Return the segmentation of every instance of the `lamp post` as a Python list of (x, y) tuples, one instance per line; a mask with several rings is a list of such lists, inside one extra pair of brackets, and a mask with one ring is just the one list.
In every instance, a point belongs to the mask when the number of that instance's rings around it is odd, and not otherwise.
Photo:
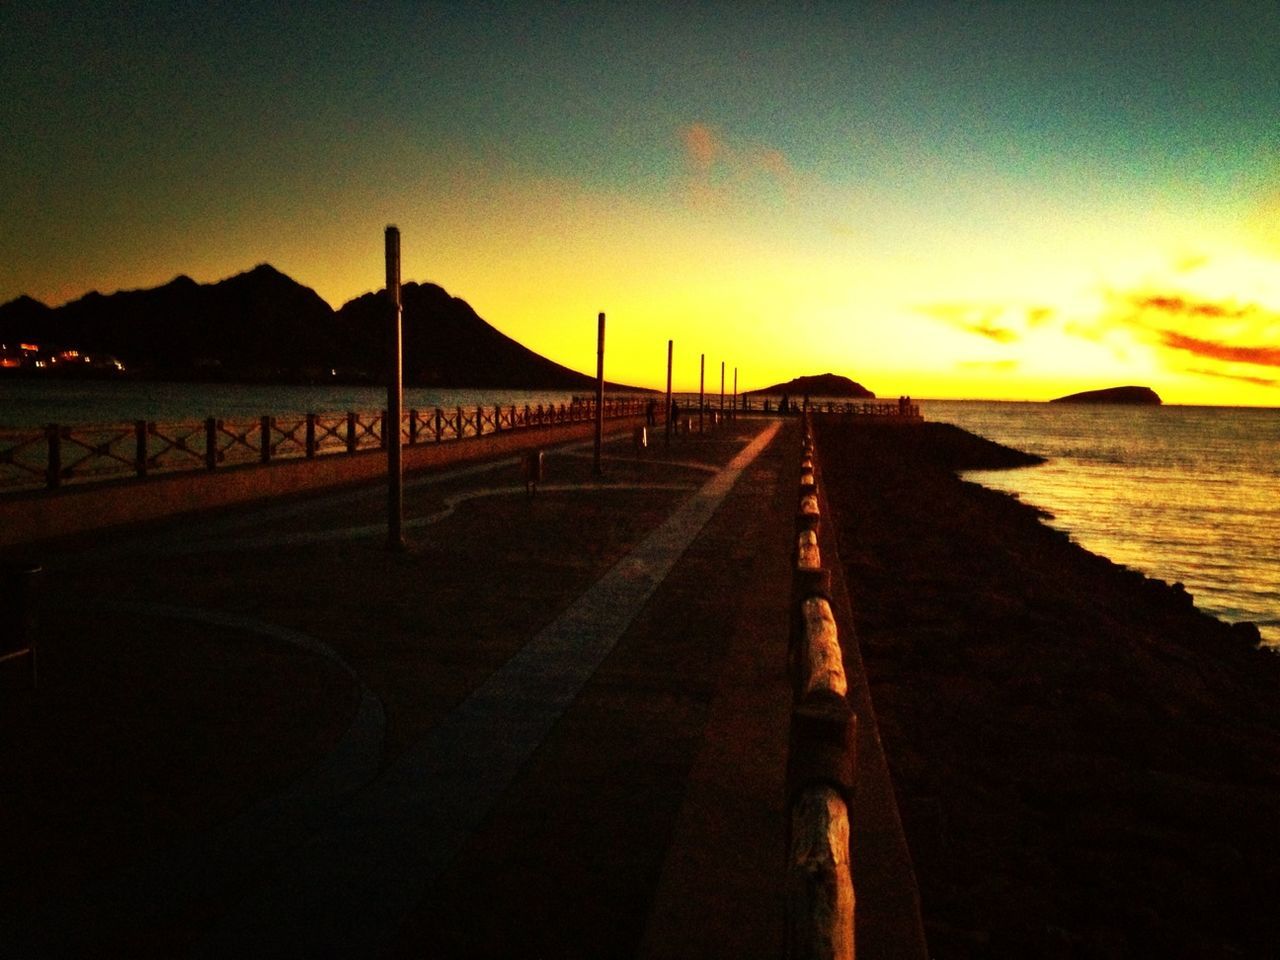
[(385, 228), (386, 298), (388, 306), (389, 344), (387, 394), (387, 411), (383, 426), (384, 440), (387, 452), (388, 502), (388, 548), (394, 550), (404, 549), (405, 543), (403, 537), (403, 488), (401, 438), (400, 429), (403, 401), (402, 310), (400, 276), (400, 234), (397, 227), (390, 225)]

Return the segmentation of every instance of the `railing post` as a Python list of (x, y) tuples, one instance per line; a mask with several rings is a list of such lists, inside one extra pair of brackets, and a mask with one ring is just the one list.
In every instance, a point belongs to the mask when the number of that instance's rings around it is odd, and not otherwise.
[(380, 427), (379, 431), (380, 449), (387, 450), (389, 442), (388, 425), (389, 419), (388, 410), (384, 409), (380, 413)]
[(270, 462), (271, 456), (271, 435), (273, 420), (269, 415), (262, 415), (260, 421), (260, 462), (266, 464)]
[(464, 436), (464, 425), (463, 410), (459, 405), (456, 409), (456, 439), (461, 440)]
[(476, 418), (475, 422), (476, 428), (476, 436), (481, 436), (483, 433), (483, 412), (482, 407), (477, 406), (476, 411)]
[(147, 474), (148, 462), (148, 429), (146, 420), (137, 420), (134, 425), (135, 431), (135, 469), (137, 477), (144, 478)]
[(353, 411), (348, 411), (346, 415), (347, 419), (347, 428), (346, 445), (347, 453), (351, 454), (355, 452), (357, 448), (357, 414)]
[(216, 468), (218, 451), (217, 433), (218, 429), (218, 422), (213, 416), (205, 419), (206, 469), (212, 471)]
[(416, 445), (418, 441), (419, 422), (418, 411), (412, 408), (409, 412), (409, 445), (412, 446)]
[(434, 430), (435, 442), (441, 442), (443, 434), (443, 417), (441, 409), (435, 407), (434, 424)]
[(50, 424), (45, 427), (48, 458), (46, 478), (46, 484), (49, 489), (60, 487), (62, 471), (60, 439), (61, 441), (61, 428), (56, 424)]
[(313, 413), (306, 413), (305, 440), (305, 455), (306, 459), (313, 459), (316, 454), (316, 439), (315, 435), (316, 423), (316, 415)]

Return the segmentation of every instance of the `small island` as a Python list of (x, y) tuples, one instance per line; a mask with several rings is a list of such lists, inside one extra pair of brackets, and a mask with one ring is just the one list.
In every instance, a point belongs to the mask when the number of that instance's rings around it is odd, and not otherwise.
[(747, 391), (745, 395), (791, 395), (833, 398), (875, 399), (875, 394), (858, 383), (846, 377), (830, 373), (819, 375), (798, 377), (786, 382), (751, 391)]
[(1142, 405), (1162, 405), (1162, 400), (1151, 388), (1143, 386), (1121, 386), (1111, 388), (1081, 392), (1057, 398), (1049, 402), (1054, 403), (1111, 404)]

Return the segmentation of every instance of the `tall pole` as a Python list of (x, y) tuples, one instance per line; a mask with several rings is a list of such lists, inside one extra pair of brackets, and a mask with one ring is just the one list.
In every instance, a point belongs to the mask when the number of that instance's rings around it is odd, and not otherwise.
[(669, 447), (671, 438), (672, 424), (672, 372), (673, 350), (673, 340), (668, 340), (667, 370), (666, 403), (666, 412), (665, 443)]
[(725, 362), (722, 360), (720, 375), (720, 397), (719, 408), (722, 420), (724, 416), (725, 398)]
[(604, 312), (599, 312), (598, 318), (597, 371), (594, 450), (594, 473), (597, 477), (602, 475), (601, 462), (601, 455), (604, 415), (604, 372), (605, 328), (606, 318)]
[(738, 404), (738, 368), (735, 367), (734, 371), (733, 388), (733, 410), (732, 417), (735, 421), (737, 418)]
[(703, 432), (704, 428), (705, 386), (705, 352), (700, 357), (700, 379), (699, 402), (699, 433)]
[(403, 401), (402, 312), (400, 275), (400, 233), (396, 226), (390, 225), (385, 228), (386, 290), (389, 320), (389, 370), (387, 392), (387, 412), (383, 427), (384, 437), (388, 460), (388, 548), (401, 549), (405, 546), (402, 532), (403, 508), (402, 458), (400, 429)]

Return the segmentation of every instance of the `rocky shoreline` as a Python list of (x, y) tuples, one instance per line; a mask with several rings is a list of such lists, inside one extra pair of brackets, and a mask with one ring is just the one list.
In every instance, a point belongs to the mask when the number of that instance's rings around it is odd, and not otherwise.
[(1187, 592), (1091, 554), (1042, 522), (1042, 513), (1011, 496), (959, 480), (954, 470), (1026, 466), (1037, 459), (990, 443), (948, 424), (911, 427), (819, 417), (817, 437), (824, 488), (839, 529), (841, 558), (854, 607), (855, 625), (919, 883), (930, 952), (936, 958), (1013, 957), (1265, 956), (1280, 942), (1280, 912), (1273, 908), (1280, 870), (1280, 656), (1258, 649), (1256, 628), (1227, 625), (1198, 611)]

